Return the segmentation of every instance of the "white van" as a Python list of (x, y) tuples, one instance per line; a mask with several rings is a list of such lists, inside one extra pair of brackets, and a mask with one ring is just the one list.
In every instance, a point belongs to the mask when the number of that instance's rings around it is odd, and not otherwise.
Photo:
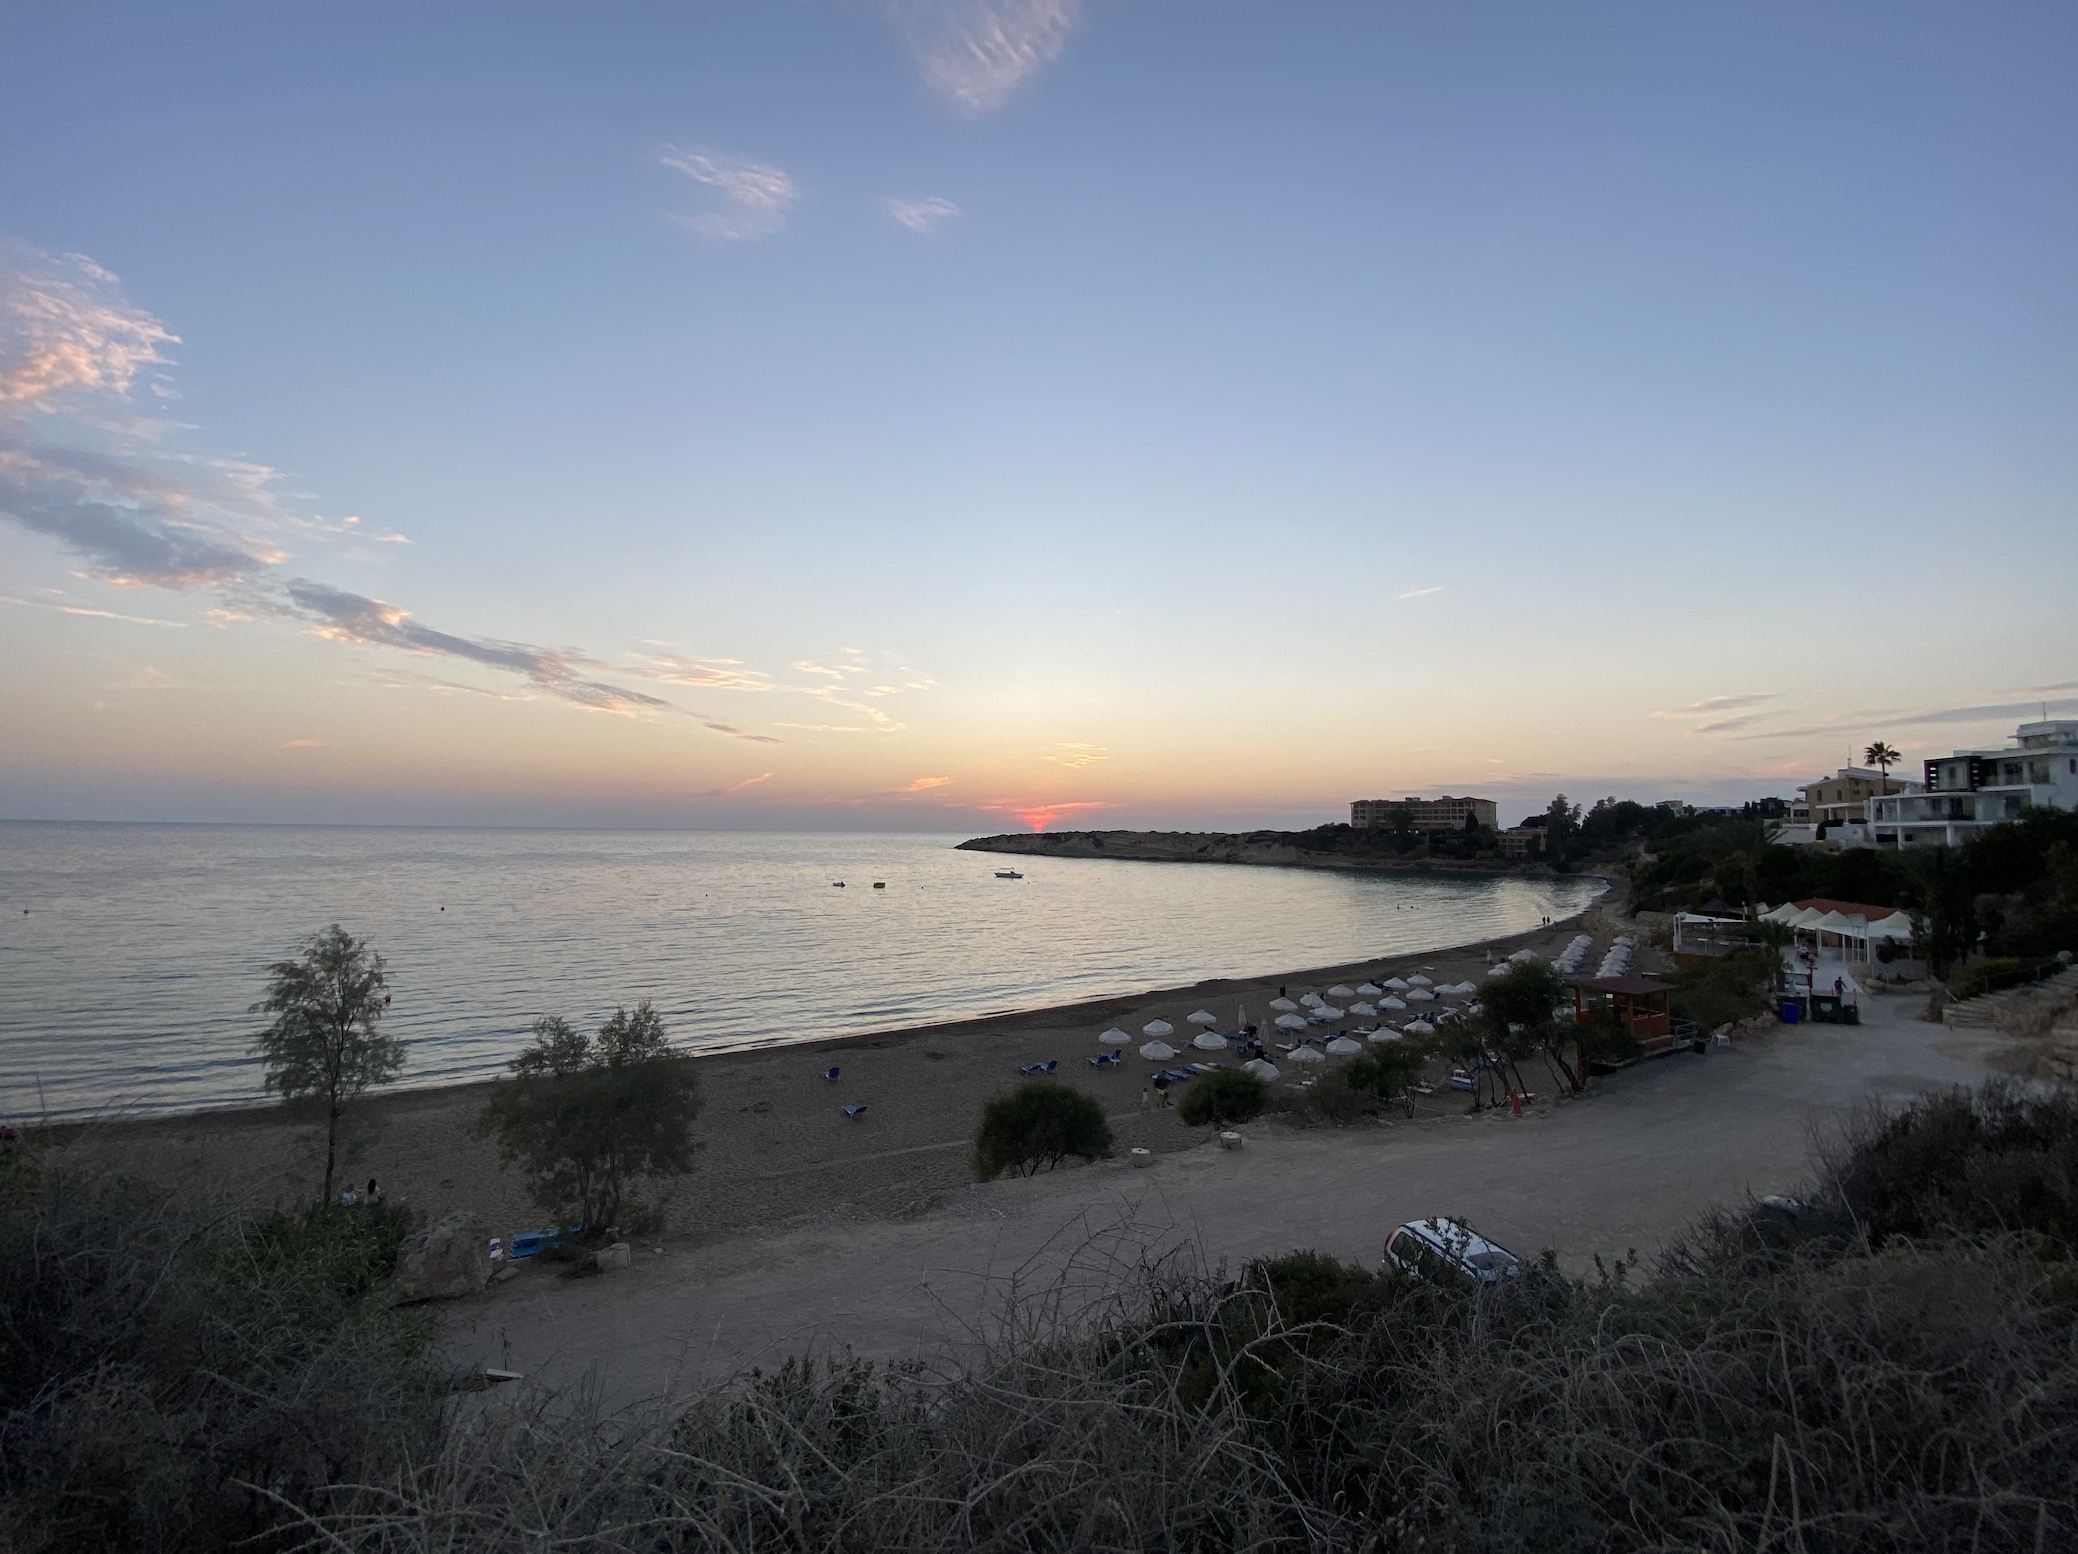
[(1522, 1275), (1521, 1261), (1508, 1251), (1453, 1220), (1434, 1218), (1405, 1224), (1393, 1232), (1383, 1247), (1381, 1270), (1388, 1273), (1398, 1272), (1433, 1282), (1468, 1281), (1490, 1286)]

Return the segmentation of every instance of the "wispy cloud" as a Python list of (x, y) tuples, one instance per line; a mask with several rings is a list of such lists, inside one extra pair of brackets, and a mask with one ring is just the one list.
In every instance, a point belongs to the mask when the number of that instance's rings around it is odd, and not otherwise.
[(748, 731), (735, 726), (717, 721), (703, 720), (703, 726), (712, 731), (749, 742), (772, 744), (779, 744), (786, 742), (777, 737)]
[(286, 741), (279, 748), (286, 750), (324, 748), (323, 742), (313, 739), (299, 738)]
[[(1918, 712), (1896, 712), (1849, 715), (1831, 721), (1800, 727), (1768, 730), (1734, 737), (1746, 740), (1815, 737), (1853, 733), (1879, 734), (1895, 728), (1965, 724), (1989, 724), (2030, 721), (2042, 715), (2045, 701), (1991, 703)], [(2078, 698), (2046, 699), (2047, 713), (2053, 717), (2078, 712)]]
[(1407, 589), (1396, 597), (1401, 600), (1413, 599), (1441, 593), (1447, 589), (1448, 585), (1434, 585)]
[(139, 372), (166, 361), (158, 347), (179, 341), (158, 319), (126, 301), (114, 276), (83, 255), (49, 256), (9, 239), (0, 239), (0, 272), (7, 286), (0, 304), (0, 404), (47, 409), (78, 390), (127, 397)]
[(1080, 769), (1108, 758), (1103, 748), (1086, 743), (1064, 742), (1059, 745), (1060, 754), (1049, 753), (1040, 757), (1043, 761), (1060, 763), (1070, 769)]
[(883, 0), (885, 15), (902, 31), (929, 87), (966, 112), (983, 113), (1002, 108), (1024, 83), (1058, 59), (1081, 18), (1081, 0)]
[(185, 629), (188, 623), (128, 614), (90, 607), (50, 601), (28, 599), (12, 596), (0, 596), (0, 603), (5, 603), (49, 610), (69, 615), (105, 619), (164, 628)]
[(918, 778), (908, 784), (885, 791), (891, 794), (909, 794), (922, 792), (948, 785), (954, 779), (944, 776), (927, 776)]
[(799, 189), (789, 174), (777, 167), (748, 157), (696, 148), (665, 147), (658, 157), (662, 163), (719, 192), (725, 202), (725, 209), (673, 217), (681, 224), (705, 236), (724, 241), (752, 240), (778, 232), (785, 224), (786, 214), (799, 200)]
[(1707, 698), (1682, 708), (1655, 711), (1652, 715), (1657, 718), (1676, 719), (1717, 713), (1758, 706), (1779, 699), (1778, 693), (1748, 693)]
[(885, 208), (895, 221), (915, 232), (928, 234), (944, 221), (961, 213), (959, 207), (951, 200), (938, 197), (906, 198), (889, 196), (884, 202)]
[(2067, 681), (2045, 685), (2022, 687), (2006, 694), (2016, 696), (2039, 696), (2061, 691), (2078, 690), (2078, 681)]
[(715, 796), (722, 797), (730, 796), (767, 781), (775, 774), (771, 771), (767, 771), (715, 790)]
[(1729, 732), (1750, 726), (1776, 714), (1760, 713), (1717, 720), (1695, 726), (1683, 731), (1686, 737), (1696, 737)]

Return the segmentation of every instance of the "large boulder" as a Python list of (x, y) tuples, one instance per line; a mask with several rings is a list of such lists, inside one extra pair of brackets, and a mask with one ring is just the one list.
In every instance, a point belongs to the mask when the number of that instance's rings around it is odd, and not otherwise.
[(407, 1300), (448, 1299), (478, 1293), (487, 1286), (491, 1273), (486, 1226), (467, 1210), (450, 1213), (411, 1238), (400, 1255), (397, 1280), (400, 1296)]

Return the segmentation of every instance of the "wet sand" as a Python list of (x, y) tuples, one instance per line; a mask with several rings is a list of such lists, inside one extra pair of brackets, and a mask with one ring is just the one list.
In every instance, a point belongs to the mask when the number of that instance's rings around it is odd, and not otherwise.
[[(1005, 1016), (697, 1058), (705, 1107), (696, 1128), (701, 1157), (668, 1203), (664, 1234), (696, 1238), (839, 1209), (892, 1219), (972, 1181), (969, 1143), (984, 1102), (1021, 1082), (1016, 1064), (1059, 1059), (1058, 1079), (1099, 1098), (1111, 1116), (1120, 1148), (1185, 1149), (1204, 1142), (1205, 1133), (1181, 1126), (1172, 1110), (1140, 1108), (1151, 1064), (1135, 1057), (1142, 1026), (1159, 1017), (1178, 1027), (1171, 1046), (1187, 1045), (1190, 1012), (1203, 1008), (1231, 1030), (1239, 1005), (1261, 1023), (1271, 998), (1424, 971), (1439, 983), (1480, 978), (1488, 960), (1527, 946), (1549, 956), (1582, 929), (1576, 916), (1535, 931), (1455, 948), (1241, 980), (1222, 980)], [(543, 1223), (518, 1174), (501, 1167), (494, 1143), (474, 1131), (491, 1086), (479, 1083), (382, 1094), (368, 1104), (380, 1119), (380, 1133), (350, 1174), (430, 1217), (466, 1207), (501, 1234)], [(100, 1124), (98, 1130), (140, 1170), (251, 1201), (288, 1201), (316, 1191), (322, 1171), (300, 1130), (272, 1107)], [(1134, 1034), (1125, 1066), (1090, 1068), (1099, 1033), (1114, 1026)], [(840, 1107), (864, 1103), (868, 1113), (854, 1121)], [(833, 1064), (843, 1071), (834, 1084), (820, 1077)]]

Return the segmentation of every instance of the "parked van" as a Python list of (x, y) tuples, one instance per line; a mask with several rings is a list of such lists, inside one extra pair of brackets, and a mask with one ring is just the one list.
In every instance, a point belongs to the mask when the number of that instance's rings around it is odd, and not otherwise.
[(1519, 1258), (1458, 1222), (1441, 1218), (1406, 1223), (1392, 1233), (1383, 1249), (1381, 1271), (1398, 1272), (1433, 1282), (1468, 1281), (1490, 1286), (1522, 1275)]

